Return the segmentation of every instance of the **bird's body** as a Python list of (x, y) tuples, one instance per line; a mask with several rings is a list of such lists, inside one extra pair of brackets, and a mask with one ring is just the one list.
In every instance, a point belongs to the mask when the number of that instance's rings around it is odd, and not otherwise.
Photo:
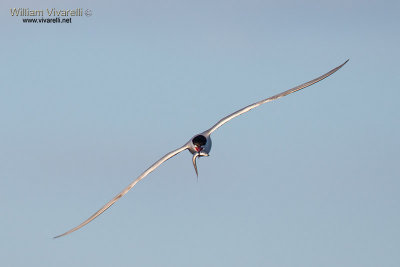
[(182, 146), (166, 154), (152, 165), (122, 191), (99, 210), (86, 220), (76, 227), (62, 234), (55, 237), (56, 238), (64, 236), (77, 230), (89, 223), (115, 203), (119, 199), (123, 196), (140, 181), (164, 162), (181, 152), (187, 149), (193, 154), (192, 160), (195, 171), (198, 176), (198, 172), (196, 162), (197, 157), (202, 157), (209, 156), (212, 144), (210, 135), (217, 129), (225, 123), (242, 114), (265, 103), (275, 100), (282, 97), (300, 90), (320, 81), (331, 75), (338, 70), (349, 61), (347, 61), (323, 75), (315, 79), (278, 94), (247, 106), (221, 119), (209, 129), (192, 137), (189, 141)]

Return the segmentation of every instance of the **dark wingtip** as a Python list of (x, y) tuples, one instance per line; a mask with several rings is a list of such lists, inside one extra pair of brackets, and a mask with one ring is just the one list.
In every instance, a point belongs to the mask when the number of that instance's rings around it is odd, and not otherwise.
[(58, 235), (53, 237), (53, 239), (56, 239), (61, 237), (67, 234), (65, 232), (64, 234)]

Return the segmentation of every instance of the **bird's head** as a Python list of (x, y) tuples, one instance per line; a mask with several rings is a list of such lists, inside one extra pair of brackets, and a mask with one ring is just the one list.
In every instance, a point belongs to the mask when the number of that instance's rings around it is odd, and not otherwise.
[(205, 135), (200, 134), (195, 136), (190, 140), (189, 145), (189, 151), (193, 154), (200, 154), (197, 156), (207, 156), (211, 149), (211, 139), (209, 136), (205, 136)]
[(204, 148), (207, 142), (207, 138), (205, 136), (201, 135), (197, 135), (192, 139), (192, 143), (195, 151), (198, 153), (204, 150)]

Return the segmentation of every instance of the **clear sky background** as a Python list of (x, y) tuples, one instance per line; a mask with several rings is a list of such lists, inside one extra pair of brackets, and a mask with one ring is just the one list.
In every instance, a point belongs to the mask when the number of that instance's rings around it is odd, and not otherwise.
[[(400, 110), (399, 106), (400, 88), (400, 1), (394, 1), (152, 1), (4, 1), (0, 3), (1, 62), (0, 84), (0, 266), (272, 266), (276, 267), (303, 266), (377, 266), (400, 267), (400, 166)], [(77, 232), (60, 239), (51, 238), (79, 224), (109, 200), (161, 156), (184, 143), (195, 134), (207, 129), (222, 117), (244, 106), (312, 79), (349, 59), (349, 63), (331, 77), (305, 90), (264, 105), (231, 121), (213, 134), (213, 146), (209, 158), (199, 159), (199, 179), (197, 183), (189, 152), (185, 151), (161, 166), (100, 217)], [(20, 18), (11, 16), (9, 8), (37, 8), (92, 9), (92, 17), (72, 18), (72, 24), (23, 24)]]

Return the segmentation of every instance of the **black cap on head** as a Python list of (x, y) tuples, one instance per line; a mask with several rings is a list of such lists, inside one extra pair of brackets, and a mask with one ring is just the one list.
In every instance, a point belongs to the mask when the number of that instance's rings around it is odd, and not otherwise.
[(207, 142), (206, 136), (205, 138), (203, 135), (196, 135), (198, 136), (194, 137), (192, 141), (194, 145), (198, 146), (202, 146), (206, 144)]

